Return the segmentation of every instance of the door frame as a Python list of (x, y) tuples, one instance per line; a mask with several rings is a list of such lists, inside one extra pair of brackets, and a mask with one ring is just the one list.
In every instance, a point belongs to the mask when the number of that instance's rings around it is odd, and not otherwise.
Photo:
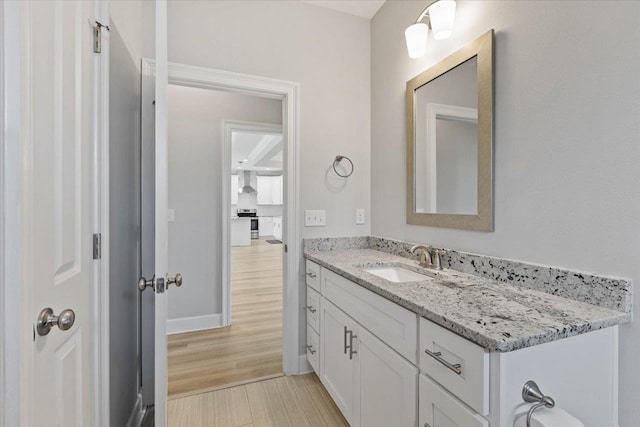
[[(223, 239), (222, 244), (222, 326), (230, 326), (232, 318), (231, 285), (231, 249), (230, 226), (230, 211), (231, 207), (230, 200), (231, 192), (230, 188), (231, 162), (232, 154), (231, 135), (233, 131), (242, 131), (272, 133), (283, 133), (283, 125), (233, 120), (223, 120), (221, 128), (222, 132), (222, 232)], [(283, 205), (283, 211), (285, 210), (288, 201), (285, 197)], [(284, 172), (286, 165), (283, 165)]]
[[(32, 46), (29, 18), (33, 6), (32, 2), (0, 2), (0, 83), (3, 89), (4, 98), (0, 100), (0, 212), (0, 322), (0, 427), (32, 424), (32, 414), (37, 408), (32, 398), (33, 376), (33, 326), (35, 315), (32, 305), (35, 278), (32, 274), (31, 255), (33, 248), (33, 236), (29, 226), (32, 216), (32, 195), (33, 153), (31, 129), (31, 110), (34, 100), (30, 79), (33, 65), (29, 59), (29, 52)], [(102, 233), (102, 259), (94, 261), (88, 302), (95, 316), (91, 319), (89, 373), (89, 383), (92, 419), (95, 425), (109, 425), (109, 374), (108, 287), (101, 285), (108, 282), (108, 137), (109, 91), (108, 32), (103, 31), (102, 54), (86, 53), (93, 56), (93, 106), (91, 139), (87, 145), (92, 152), (92, 227), (95, 233)], [(93, 0), (93, 14), (95, 19), (108, 26), (109, 19), (109, 0)]]
[[(283, 292), (283, 370), (286, 375), (296, 375), (308, 371), (305, 358), (300, 353), (300, 330), (302, 307), (300, 300), (300, 288), (302, 267), (302, 235), (299, 194), (300, 170), (300, 127), (299, 96), (300, 88), (299, 83), (258, 76), (169, 62), (168, 67), (168, 80), (170, 84), (223, 91), (279, 100), (283, 100), (283, 117), (285, 121), (281, 127), (286, 140), (285, 151), (287, 167), (285, 174), (284, 196), (288, 203), (283, 213), (283, 240), (285, 244)], [(155, 60), (142, 58), (142, 70), (143, 80), (155, 76)], [(143, 84), (142, 93), (142, 105), (152, 105), (153, 95)], [(150, 125), (143, 123), (143, 127)]]

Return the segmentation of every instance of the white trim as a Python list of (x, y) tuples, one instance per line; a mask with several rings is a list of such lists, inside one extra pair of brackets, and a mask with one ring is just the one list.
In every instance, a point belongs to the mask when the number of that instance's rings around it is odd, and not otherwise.
[(21, 217), (21, 160), (22, 156), (21, 95), (21, 50), (20, 41), (23, 16), (20, 4), (16, 2), (0, 2), (0, 92), (3, 96), (0, 100), (0, 267), (0, 355), (0, 426), (9, 427), (20, 425), (21, 415), (20, 400), (26, 394), (21, 379), (22, 369), (21, 356), (24, 352), (23, 341), (21, 336), (22, 326), (21, 312), (22, 308), (20, 282), (21, 284)]
[[(110, 363), (109, 320), (109, 286), (102, 285), (110, 283), (109, 272), (109, 232), (109, 74), (109, 31), (102, 31), (102, 54), (93, 53), (93, 81), (94, 85), (92, 129), (93, 149), (92, 163), (93, 175), (93, 220), (93, 233), (101, 233), (101, 260), (94, 260), (93, 281), (90, 296), (94, 314), (93, 323), (91, 388), (93, 393), (92, 408), (94, 425), (110, 425)], [(105, 25), (109, 25), (109, 0), (94, 0), (94, 17)]]
[(460, 121), (478, 124), (478, 110), (475, 108), (470, 108), (453, 105), (434, 103), (427, 103), (426, 108), (426, 127), (427, 131), (426, 140), (427, 168), (428, 173), (427, 180), (427, 186), (428, 188), (425, 212), (432, 213), (437, 212), (437, 150), (436, 125), (438, 119), (443, 119)]
[(282, 133), (282, 126), (273, 124), (241, 121), (229, 120), (223, 120), (221, 128), (222, 134), (222, 164), (221, 171), (222, 175), (221, 179), (222, 187), (222, 242), (222, 318), (224, 326), (229, 326), (232, 322), (231, 281), (231, 254), (230, 231), (230, 212), (231, 206), (230, 201), (231, 193), (230, 188), (231, 162), (232, 156), (231, 137), (232, 131), (243, 131), (267, 133)]
[[(145, 409), (142, 404), (142, 395), (139, 393), (136, 402), (129, 417), (127, 422), (126, 427), (137, 427), (141, 426), (145, 413)], [(103, 424), (106, 425), (108, 424)]]
[(211, 329), (223, 327), (223, 315), (220, 313), (214, 314), (172, 319), (167, 320), (167, 327), (166, 331), (167, 335)]
[[(287, 124), (283, 128), (283, 135), (286, 142), (285, 149), (286, 163), (284, 189), (284, 196), (288, 202), (283, 217), (284, 222), (283, 241), (289, 249), (284, 257), (283, 316), (283, 370), (286, 375), (300, 374), (300, 319), (301, 313), (300, 292), (302, 256), (301, 247), (302, 226), (300, 221), (299, 178), (300, 135), (299, 88), (298, 83), (244, 74), (173, 63), (168, 63), (169, 83), (187, 86), (227, 91), (274, 99), (283, 99), (283, 114)], [(155, 60), (143, 59), (143, 68), (155, 72)], [(153, 94), (143, 94), (143, 102), (151, 102)]]

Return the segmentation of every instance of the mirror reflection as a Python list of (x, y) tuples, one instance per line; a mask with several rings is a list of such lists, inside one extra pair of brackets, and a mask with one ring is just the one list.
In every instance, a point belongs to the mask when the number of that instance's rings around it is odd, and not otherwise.
[(415, 171), (414, 182), (415, 199), (414, 213), (429, 213), (475, 215), (478, 207), (478, 65), (477, 55), (418, 88), (415, 92)]

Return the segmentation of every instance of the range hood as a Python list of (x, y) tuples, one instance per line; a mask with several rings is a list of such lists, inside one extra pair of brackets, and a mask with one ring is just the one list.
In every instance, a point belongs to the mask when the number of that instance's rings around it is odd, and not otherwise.
[(254, 188), (250, 186), (250, 178), (251, 174), (250, 171), (244, 171), (244, 185), (239, 192), (239, 193), (250, 194), (256, 194), (257, 192)]

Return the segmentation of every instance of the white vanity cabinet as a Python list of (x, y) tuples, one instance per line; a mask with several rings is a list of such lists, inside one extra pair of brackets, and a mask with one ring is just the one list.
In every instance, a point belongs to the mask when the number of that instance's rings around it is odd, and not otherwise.
[[(415, 426), (417, 418), (417, 390), (418, 370), (415, 364), (417, 319), (416, 315), (386, 300), (307, 260), (307, 333), (314, 334), (314, 315), (308, 310), (317, 294), (312, 286), (320, 288), (320, 352), (319, 371), (315, 366), (308, 351), (306, 356), (325, 387), (351, 426), (383, 427), (394, 426)], [(411, 363), (384, 341), (381, 336), (398, 343), (399, 348), (406, 349), (405, 339), (410, 341), (409, 352), (415, 361)], [(401, 312), (400, 319), (394, 319), (393, 315), (398, 314), (398, 308)]]
[(586, 425), (617, 427), (618, 349), (618, 327), (614, 326), (509, 352), (490, 351), (313, 262), (306, 260), (307, 306), (320, 306), (319, 321), (315, 313), (307, 312), (307, 343), (320, 354), (307, 352), (309, 362), (351, 426), (374, 427), (513, 427), (515, 419), (525, 414), (529, 407), (522, 399), (522, 387), (529, 380), (535, 380), (543, 392), (554, 398), (558, 406), (579, 418)]

